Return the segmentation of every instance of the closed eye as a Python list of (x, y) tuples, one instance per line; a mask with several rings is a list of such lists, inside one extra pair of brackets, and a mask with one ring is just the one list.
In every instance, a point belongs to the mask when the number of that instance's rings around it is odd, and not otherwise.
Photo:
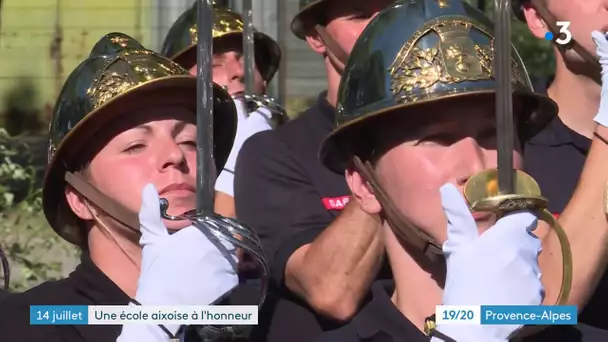
[(123, 152), (131, 153), (135, 153), (140, 151), (146, 147), (146, 145), (142, 144), (134, 144), (125, 149)]

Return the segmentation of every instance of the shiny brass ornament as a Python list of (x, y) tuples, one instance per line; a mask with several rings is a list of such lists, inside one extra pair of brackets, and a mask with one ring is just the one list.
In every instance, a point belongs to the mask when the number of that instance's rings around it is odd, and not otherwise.
[(540, 188), (535, 180), (528, 174), (520, 170), (514, 170), (514, 194), (500, 194), (498, 190), (498, 169), (488, 169), (478, 173), (468, 180), (464, 188), (464, 195), (469, 204), (472, 212), (491, 212), (500, 217), (512, 212), (520, 210), (529, 210), (535, 212), (540, 220), (547, 222), (558, 237), (562, 252), (563, 271), (561, 288), (556, 305), (566, 305), (571, 289), (573, 268), (572, 261), (572, 255), (567, 235), (557, 220), (547, 209), (548, 201), (542, 197)]
[(289, 119), (285, 108), (280, 105), (277, 100), (267, 95), (251, 95), (244, 94), (233, 97), (236, 100), (240, 100), (244, 102), (247, 109), (248, 115), (260, 108), (266, 108), (270, 112), (271, 116), (271, 125), (273, 129), (278, 127), (286, 123)]

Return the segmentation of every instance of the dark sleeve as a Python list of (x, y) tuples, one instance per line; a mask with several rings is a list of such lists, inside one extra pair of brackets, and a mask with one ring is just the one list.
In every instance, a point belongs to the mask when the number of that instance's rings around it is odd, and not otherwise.
[(288, 258), (300, 247), (313, 241), (332, 219), (322, 204), (320, 196), (304, 170), (295, 159), (296, 155), (290, 148), (277, 138), (274, 131), (264, 131), (253, 136), (245, 142), (236, 163), (234, 184), (236, 213), (239, 220), (256, 230), (259, 235), (271, 269), (271, 282), (280, 289), (284, 289), (284, 271)]

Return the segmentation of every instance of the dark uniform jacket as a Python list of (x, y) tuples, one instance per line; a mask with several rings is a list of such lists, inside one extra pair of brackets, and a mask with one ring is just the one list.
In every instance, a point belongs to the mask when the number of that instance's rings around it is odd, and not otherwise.
[[(323, 139), (334, 129), (335, 109), (328, 103), (325, 92), (320, 94), (317, 103), (297, 118), (275, 130), (258, 133), (246, 141), (237, 160), (235, 177), (235, 199), (237, 218), (257, 230), (262, 242), (263, 248), (271, 266), (271, 282), (268, 297), (259, 317), (259, 324), (251, 341), (294, 342), (310, 342), (323, 331), (339, 327), (338, 323), (317, 315), (302, 301), (296, 298), (284, 285), (284, 270), (289, 257), (302, 246), (311, 242), (337, 217), (348, 200), (350, 193), (343, 174), (334, 173), (321, 164), (318, 158), (318, 150)], [(386, 265), (378, 277), (391, 278), (390, 270)]]
[[(4, 298), (0, 304), (0, 342), (115, 342), (122, 330), (122, 325), (30, 325), (30, 305), (128, 305), (131, 299), (97, 267), (90, 258), (89, 254), (85, 252), (81, 258), (81, 264), (66, 278), (58, 281), (46, 282), (23, 293), (13, 293)], [(190, 342), (201, 342), (195, 327), (187, 327), (181, 341)], [(232, 342), (245, 341), (242, 337), (229, 340)], [(233, 297), (221, 304), (229, 304)]]
[(99, 342), (115, 341), (121, 331), (121, 326), (114, 326), (60, 325), (52, 326), (30, 325), (30, 305), (128, 305), (130, 298), (99, 269), (92, 261), (87, 253), (83, 253), (80, 265), (66, 278), (58, 281), (46, 282), (23, 293), (13, 293), (3, 300), (0, 306), (0, 341), (5, 342), (70, 342), (74, 341)]

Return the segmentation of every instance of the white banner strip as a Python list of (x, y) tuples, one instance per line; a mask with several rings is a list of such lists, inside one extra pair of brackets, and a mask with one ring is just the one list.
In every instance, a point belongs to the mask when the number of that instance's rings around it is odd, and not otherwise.
[(112, 325), (135, 324), (169, 324), (192, 325), (258, 325), (258, 306), (223, 306), (88, 306), (88, 325)]

